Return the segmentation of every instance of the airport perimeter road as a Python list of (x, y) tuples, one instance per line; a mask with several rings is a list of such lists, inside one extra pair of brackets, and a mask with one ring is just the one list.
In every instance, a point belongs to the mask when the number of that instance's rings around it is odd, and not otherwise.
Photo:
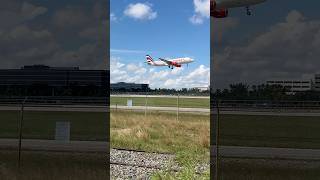
[[(100, 141), (71, 141), (67, 142), (51, 140), (26, 139), (23, 139), (21, 145), (22, 143), (22, 150), (46, 151), (61, 152), (99, 152), (103, 153), (107, 152), (107, 151), (109, 147), (109, 143), (108, 142)], [(18, 148), (18, 143), (19, 143), (18, 139), (0, 139), (0, 149), (8, 150), (12, 149), (17, 150)]]
[[(311, 116), (316, 117), (320, 117), (320, 112), (316, 111), (300, 110), (301, 111), (290, 109), (286, 110), (278, 111), (267, 109), (241, 109), (233, 110), (221, 110), (219, 114), (232, 115), (245, 115), (268, 116), (289, 116), (304, 117)], [(106, 106), (82, 105), (29, 105), (24, 107), (24, 111), (46, 111), (67, 112), (108, 112), (109, 108)], [(110, 108), (113, 109), (125, 110), (140, 111), (146, 111), (144, 110), (153, 111), (167, 111), (165, 112), (175, 111), (179, 110), (179, 112), (202, 113), (210, 113), (210, 109), (202, 108), (184, 108), (170, 107), (138, 106), (134, 106), (128, 107), (130, 106), (111, 105)], [(22, 107), (15, 105), (0, 105), (0, 111), (10, 111), (8, 110), (20, 111)], [(217, 112), (213, 111), (213, 115)]]
[[(304, 149), (282, 148), (256, 147), (225, 146), (219, 146), (220, 157), (253, 158), (264, 158), (281, 159), (304, 160), (320, 160), (320, 149)], [(103, 153), (107, 152), (107, 148), (109, 148), (109, 144), (107, 142), (99, 141), (73, 141), (67, 142), (51, 140), (24, 139), (23, 139), (22, 142), (22, 150), (46, 151), (61, 152), (99, 152)], [(18, 139), (0, 139), (0, 148), (5, 150), (12, 149), (16, 150), (18, 147)]]
[[(106, 106), (99, 106), (87, 105), (89, 106), (81, 105), (29, 105), (24, 107), (24, 111), (48, 111), (67, 112), (108, 112), (109, 110), (110, 109)], [(6, 106), (1, 105), (0, 108), (1, 111), (7, 111), (11, 110), (15, 111), (19, 111), (21, 110), (21, 106), (9, 105), (4, 105)]]
[[(254, 110), (256, 111), (242, 109), (243, 110), (222, 110), (221, 109), (220, 114), (229, 115), (244, 115), (263, 116), (285, 116), (304, 117), (318, 117), (320, 116), (320, 112), (316, 112), (300, 111), (301, 112), (289, 110), (287, 111), (278, 111), (280, 112), (274, 111), (258, 110)], [(213, 112), (214, 115), (217, 112)]]
[[(245, 158), (256, 158), (277, 159), (299, 160), (320, 160), (320, 149), (302, 149), (284, 148), (280, 148), (258, 147), (250, 147), (228, 146), (221, 146), (220, 145), (219, 150), (220, 157), (224, 157)], [(213, 148), (212, 147), (211, 152), (213, 152)], [(210, 154), (213, 155), (213, 153)]]
[(178, 111), (179, 109), (179, 112), (187, 112), (204, 113), (210, 113), (210, 109), (200, 108), (186, 108), (168, 107), (163, 107), (141, 106), (130, 106), (132, 107), (126, 106), (119, 106), (111, 105), (110, 107), (114, 109), (130, 110), (141, 111), (147, 110), (160, 111)]
[[(153, 98), (177, 98), (177, 95), (146, 95), (148, 96), (144, 95), (134, 95), (122, 94), (124, 95), (118, 94), (120, 95), (109, 95), (112, 97), (135, 97), (146, 98), (144, 97)], [(179, 96), (179, 98), (184, 98), (189, 99), (187, 98), (194, 99), (210, 99), (210, 96)]]

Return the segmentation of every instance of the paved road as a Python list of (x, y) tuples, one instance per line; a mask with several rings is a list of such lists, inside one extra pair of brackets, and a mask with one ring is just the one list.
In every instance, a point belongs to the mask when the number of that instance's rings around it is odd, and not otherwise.
[(179, 112), (188, 112), (205, 113), (210, 113), (210, 109), (200, 108), (186, 108), (168, 107), (158, 107), (146, 106), (148, 107), (142, 106), (134, 106), (130, 107), (126, 106), (119, 106), (111, 105), (111, 108), (115, 109), (132, 110), (139, 111), (143, 111), (147, 109), (149, 112), (149, 110), (158, 111), (175, 111), (179, 110)]
[[(110, 109), (106, 106), (100, 106), (86, 105), (88, 106), (82, 105), (28, 105), (30, 106), (25, 106), (24, 109), (26, 111), (47, 111), (66, 112), (108, 112), (109, 110)], [(4, 111), (13, 110), (19, 111), (21, 110), (21, 106), (8, 105), (4, 106), (0, 106), (0, 110)]]
[[(23, 139), (21, 144), (22, 146), (22, 150), (30, 150), (41, 151), (72, 152), (107, 152), (109, 146), (109, 142), (99, 141), (73, 141), (67, 142), (51, 140), (26, 139)], [(13, 149), (17, 150), (19, 142), (18, 139), (0, 139), (0, 149)]]
[[(194, 99), (210, 99), (210, 96), (179, 96), (179, 98)], [(177, 98), (177, 96), (167, 95), (147, 95), (148, 98)], [(145, 95), (130, 95), (122, 94), (124, 95), (119, 94), (121, 95), (109, 95), (112, 97), (139, 97), (144, 98), (147, 96)]]
[[(282, 159), (305, 160), (320, 160), (320, 149), (304, 149), (282, 148), (256, 147), (225, 146), (221, 146), (219, 152), (222, 157), (229, 157), (252, 158), (269, 158)], [(87, 152), (107, 152), (107, 148), (109, 147), (107, 142), (97, 141), (79, 141), (61, 142), (53, 140), (45, 140), (27, 139), (22, 140), (22, 149), (25, 150), (48, 151), (54, 151)], [(0, 149), (17, 149), (18, 145), (18, 139), (0, 139)], [(215, 149), (211, 148), (212, 152)]]
[[(238, 115), (243, 115), (278, 116), (289, 116), (304, 117), (309, 116), (320, 117), (320, 111), (299, 111), (295, 110), (277, 111), (273, 110), (271, 111), (267, 109), (242, 109), (234, 110), (228, 109), (230, 110), (221, 110), (220, 112), (221, 114)], [(40, 111), (69, 112), (109, 112), (109, 108), (106, 106), (82, 105), (34, 105), (30, 106), (26, 106), (24, 109), (26, 111)], [(133, 107), (111, 105), (110, 108), (113, 109), (131, 110), (136, 111), (142, 111), (146, 110), (146, 106), (131, 106)], [(210, 113), (210, 109), (202, 108), (179, 108), (179, 112), (203, 113)], [(148, 106), (147, 109), (149, 111), (172, 111), (176, 112), (178, 110), (177, 107), (156, 107)], [(13, 110), (20, 111), (22, 107), (11, 105), (0, 105), (0, 110), (6, 111), (9, 110)], [(212, 113), (216, 113), (214, 110)]]
[[(258, 147), (250, 147), (228, 146), (222, 146), (220, 147), (219, 148), (219, 153), (221, 157), (231, 157), (246, 158), (250, 157), (251, 158), (265, 158), (278, 159), (299, 160), (320, 160), (320, 149), (302, 149), (284, 148), (280, 148)], [(211, 148), (211, 155), (213, 155), (214, 149), (215, 148)]]
[[(220, 114), (233, 115), (247, 115), (266, 116), (285, 116), (304, 117), (318, 117), (320, 116), (320, 112), (312, 112), (304, 111), (306, 112), (300, 111), (301, 112), (295, 111), (274, 111), (266, 111), (262, 109), (263, 110), (254, 110), (256, 111), (241, 109), (243, 110), (224, 110), (220, 111)], [(214, 110), (213, 114), (217, 113)]]

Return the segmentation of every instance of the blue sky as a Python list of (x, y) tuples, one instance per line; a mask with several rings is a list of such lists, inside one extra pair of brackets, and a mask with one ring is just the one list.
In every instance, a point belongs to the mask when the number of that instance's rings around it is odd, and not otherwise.
[[(208, 86), (210, 70), (209, 68), (210, 64), (209, 60), (210, 56), (210, 28), (208, 0), (189, 0), (181, 1), (163, 0), (159, 1), (153, 0), (144, 1), (126, 0), (111, 0), (110, 13), (111, 18), (110, 25), (110, 29), (111, 65), (110, 69), (111, 73), (111, 82), (117, 82), (122, 81), (140, 83), (149, 83), (152, 88), (187, 88)], [(172, 70), (167, 67), (159, 67), (155, 68), (144, 64), (146, 54), (150, 54), (155, 59), (159, 58), (190, 57), (195, 59), (194, 63)]]
[(318, 10), (320, 3), (319, 1), (308, 1), (304, 2), (296, 0), (268, 0), (266, 3), (251, 7), (254, 16), (247, 16), (244, 8), (229, 9), (229, 17), (224, 19), (213, 20), (214, 29), (211, 35), (215, 38), (214, 47), (214, 62), (213, 75), (214, 87), (223, 88), (228, 87), (229, 84), (241, 82), (249, 84), (260, 84), (264, 83), (268, 80), (278, 79), (313, 80), (315, 73), (320, 73), (319, 49), (320, 45), (320, 14)]
[[(0, 53), (0, 68), (19, 68), (25, 65), (44, 64), (42, 65), (57, 66), (78, 67), (81, 69), (107, 69), (106, 46), (107, 31), (104, 30), (109, 22), (107, 17), (109, 14), (108, 10), (109, 0), (103, 0), (96, 1), (80, 0), (56, 1), (42, 0), (44, 1), (34, 0), (8, 0), (2, 1), (0, 15), (0, 48), (2, 53)], [(106, 33), (101, 34), (102, 30)]]

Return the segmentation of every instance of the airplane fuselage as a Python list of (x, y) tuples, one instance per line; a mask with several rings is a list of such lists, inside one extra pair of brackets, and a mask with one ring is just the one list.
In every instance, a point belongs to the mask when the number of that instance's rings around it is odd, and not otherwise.
[(181, 58), (171, 59), (169, 60), (178, 64), (187, 64), (192, 62), (194, 61), (190, 58), (186, 57), (187, 58)]
[(170, 68), (177, 67), (181, 67), (182, 64), (186, 64), (190, 63), (194, 61), (192, 58), (186, 57), (182, 58), (168, 59), (159, 58), (159, 60), (155, 61), (153, 60), (151, 56), (147, 55), (146, 56), (146, 60), (148, 65), (155, 66), (168, 66)]
[(262, 3), (268, 0), (211, 0), (210, 11), (210, 16), (217, 18), (223, 18), (228, 17), (228, 11), (230, 8), (245, 7), (246, 7), (247, 15), (251, 15), (252, 14), (250, 9), (249, 7), (254, 5)]
[(253, 5), (265, 2), (267, 0), (214, 0), (215, 2), (215, 6), (216, 4), (215, 8), (218, 9), (229, 8), (244, 7)]

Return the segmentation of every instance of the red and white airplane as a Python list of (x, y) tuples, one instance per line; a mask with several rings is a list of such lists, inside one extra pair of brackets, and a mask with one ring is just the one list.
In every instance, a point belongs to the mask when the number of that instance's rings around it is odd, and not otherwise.
[(194, 60), (192, 58), (186, 57), (182, 58), (168, 59), (159, 58), (159, 61), (154, 61), (152, 57), (150, 55), (146, 55), (146, 60), (148, 65), (155, 66), (167, 66), (172, 69), (175, 67), (181, 67), (183, 63), (184, 64), (188, 64), (193, 62)]
[(246, 8), (247, 15), (251, 15), (252, 14), (250, 8), (250, 6), (265, 2), (267, 0), (210, 0), (210, 16), (217, 18), (224, 18), (228, 16), (228, 10), (229, 8), (244, 7)]

